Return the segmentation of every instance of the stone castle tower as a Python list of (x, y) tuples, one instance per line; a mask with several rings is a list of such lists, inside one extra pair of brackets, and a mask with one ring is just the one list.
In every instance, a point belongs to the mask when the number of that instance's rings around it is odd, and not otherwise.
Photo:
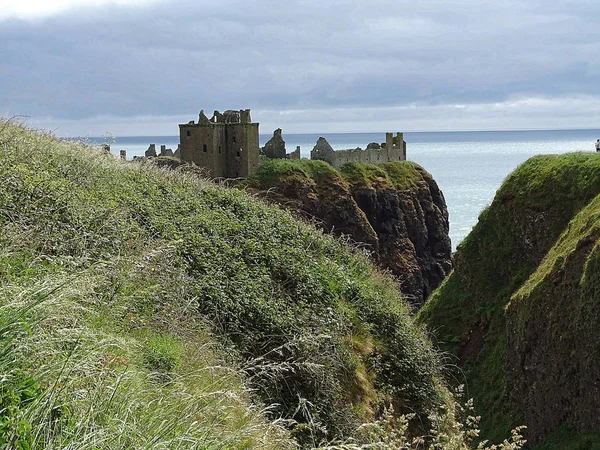
[(216, 110), (210, 120), (201, 110), (198, 123), (191, 121), (186, 124), (179, 124), (181, 160), (190, 161), (207, 170), (210, 177), (220, 177), (229, 178), (246, 177), (256, 172), (259, 160), (259, 124), (251, 122), (250, 110), (227, 110), (222, 114)]

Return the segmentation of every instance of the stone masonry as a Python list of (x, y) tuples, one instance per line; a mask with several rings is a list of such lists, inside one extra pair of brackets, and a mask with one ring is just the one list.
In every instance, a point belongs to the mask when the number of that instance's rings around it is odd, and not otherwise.
[(280, 127), (274, 131), (273, 137), (268, 141), (266, 143), (262, 150), (263, 155), (268, 158), (286, 158), (286, 151), (285, 142), (282, 137), (282, 131)]
[(191, 121), (186, 124), (180, 124), (180, 155), (182, 161), (192, 162), (207, 170), (209, 176), (216, 178), (231, 178), (246, 177), (256, 172), (259, 160), (259, 124), (251, 122), (250, 109), (244, 110), (228, 110), (223, 113), (215, 110), (211, 120), (201, 111), (197, 122)]
[(323, 160), (331, 164), (334, 168), (339, 169), (343, 164), (351, 162), (373, 163), (375, 164), (394, 161), (402, 161), (406, 160), (406, 143), (403, 138), (403, 133), (399, 133), (395, 136), (391, 133), (386, 133), (386, 142), (381, 144), (375, 143), (368, 144), (366, 151), (360, 148), (341, 150), (334, 150), (324, 137), (320, 137), (317, 142), (311, 153), (311, 159)]

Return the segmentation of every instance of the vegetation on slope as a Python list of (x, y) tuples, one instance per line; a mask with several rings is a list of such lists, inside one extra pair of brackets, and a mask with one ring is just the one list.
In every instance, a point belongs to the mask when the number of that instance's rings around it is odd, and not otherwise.
[(405, 296), (416, 309), (420, 306), (431, 291), (440, 283), (451, 268), (451, 246), (448, 234), (449, 227), (447, 210), (443, 195), (430, 174), (417, 164), (406, 161), (381, 164), (347, 163), (338, 171), (325, 162), (316, 160), (265, 160), (247, 184), (267, 198), (316, 221), (324, 230), (338, 235), (342, 234), (368, 248), (379, 266), (395, 275)]
[[(544, 327), (554, 334), (557, 319), (546, 322), (548, 309), (567, 314), (559, 320), (565, 326), (567, 317), (578, 315), (576, 304), (569, 304), (572, 297), (596, 310), (597, 295), (583, 294), (583, 281), (574, 281), (575, 285), (581, 282), (581, 296), (554, 292), (558, 287), (540, 282), (566, 263), (571, 250), (581, 244), (598, 217), (593, 206), (568, 223), (600, 193), (600, 159), (594, 154), (569, 154), (559, 156), (537, 156), (526, 162), (507, 178), (490, 207), (483, 211), (476, 226), (455, 253), (455, 270), (430, 299), (420, 313), (420, 319), (436, 331), (443, 347), (459, 357), (469, 385), (469, 393), (486, 413), (482, 420), (482, 431), (486, 437), (497, 437), (518, 424), (529, 424), (526, 419), (531, 417), (523, 405), (526, 401), (522, 389), (513, 390), (513, 385), (519, 385), (514, 363), (515, 358), (527, 358), (516, 345), (519, 334), (533, 329), (533, 318), (539, 314), (538, 333)], [(542, 371), (557, 363), (556, 358), (570, 357), (560, 352), (538, 362)], [(589, 338), (584, 329), (574, 324), (568, 330), (571, 336), (568, 340)], [(541, 432), (535, 428), (531, 433), (537, 441), (550, 430)], [(580, 269), (588, 258), (587, 253), (578, 253)], [(595, 243), (594, 238), (584, 246), (588, 253)], [(541, 336), (530, 332), (527, 339), (534, 340)], [(544, 295), (528, 295), (533, 292), (542, 292), (539, 286), (544, 286)], [(564, 416), (555, 418), (559, 422), (564, 421)], [(566, 228), (565, 235), (557, 241)], [(511, 322), (507, 325), (507, 313)]]
[(444, 403), (438, 356), (412, 319), (392, 280), (377, 273), (365, 256), (348, 250), (342, 243), (292, 219), (288, 213), (263, 204), (238, 191), (220, 188), (184, 173), (161, 170), (151, 165), (127, 163), (82, 146), (60, 142), (54, 138), (5, 122), (0, 125), (0, 293), (1, 345), (0, 425), (5, 446), (28, 448), (281, 448), (293, 445), (281, 423), (306, 447), (351, 436), (360, 424), (375, 419), (383, 406), (390, 404), (399, 412), (417, 412), (424, 421)]
[[(523, 399), (518, 405), (530, 424), (532, 442), (540, 442), (559, 430), (564, 435), (565, 428), (575, 432), (570, 444), (571, 448), (576, 448), (573, 443), (590, 439), (579, 434), (596, 430), (596, 437), (600, 437), (600, 405), (598, 369), (600, 362), (600, 341), (597, 337), (597, 328), (600, 318), (600, 194), (573, 218), (537, 269), (520, 289), (514, 294), (506, 308), (509, 357), (509, 366), (513, 374), (515, 395)], [(561, 449), (570, 447), (562, 444)]]
[(420, 166), (413, 162), (407, 161), (402, 163), (395, 162), (380, 164), (350, 163), (343, 165), (340, 171), (347, 182), (353, 186), (370, 188), (378, 185), (385, 184), (401, 189), (410, 186), (414, 186), (422, 182), (423, 178), (420, 172)]

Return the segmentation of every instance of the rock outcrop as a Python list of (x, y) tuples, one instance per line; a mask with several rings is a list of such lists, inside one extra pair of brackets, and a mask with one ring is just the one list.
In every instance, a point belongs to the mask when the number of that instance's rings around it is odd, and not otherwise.
[(272, 138), (268, 141), (266, 143), (262, 150), (263, 155), (268, 158), (278, 158), (282, 159), (286, 158), (286, 151), (285, 142), (282, 136), (282, 130), (279, 128), (274, 131)]
[(517, 426), (526, 424), (525, 436), (532, 445), (544, 444), (543, 449), (590, 448), (583, 443), (597, 442), (600, 437), (600, 340), (597, 331), (600, 315), (600, 161), (595, 154), (578, 154), (537, 156), (529, 160), (508, 177), (489, 208), (481, 214), (477, 225), (456, 251), (454, 272), (430, 298), (418, 317), (435, 332), (443, 348), (455, 354), (460, 359), (461, 377), (466, 377), (469, 391), (483, 415), (481, 426), (483, 438), (495, 439)]
[(285, 170), (278, 170), (268, 164), (262, 166), (254, 181), (255, 185), (272, 200), (316, 220), (318, 225), (326, 231), (347, 236), (372, 252), (374, 260), (383, 268), (390, 270), (397, 278), (403, 293), (415, 308), (419, 307), (434, 288), (438, 286), (452, 268), (450, 240), (448, 234), (448, 215), (444, 197), (433, 178), (422, 167), (410, 162), (387, 163), (380, 166), (364, 164), (347, 164), (340, 173), (323, 162), (302, 160), (294, 164), (288, 164)]
[(448, 213), (443, 194), (429, 173), (419, 166), (408, 162), (387, 163), (380, 166), (357, 164), (346, 164), (342, 169), (354, 199), (359, 207), (365, 214), (378, 239), (378, 249), (376, 259), (381, 267), (389, 269), (399, 280), (402, 291), (413, 305), (419, 307), (433, 290), (441, 283), (452, 267), (451, 244), (448, 233), (449, 229)]

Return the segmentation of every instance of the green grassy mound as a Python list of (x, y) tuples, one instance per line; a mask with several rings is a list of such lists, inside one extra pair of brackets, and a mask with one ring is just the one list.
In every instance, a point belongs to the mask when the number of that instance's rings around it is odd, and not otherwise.
[(243, 185), (267, 200), (281, 205), (298, 215), (312, 221), (323, 230), (336, 235), (343, 235), (370, 250), (376, 264), (396, 277), (402, 291), (415, 309), (419, 308), (433, 289), (438, 286), (452, 267), (451, 245), (448, 233), (449, 225), (446, 204), (442, 193), (430, 174), (415, 163), (405, 161), (380, 164), (350, 163), (343, 165), (339, 171), (322, 161), (314, 160), (264, 160), (256, 173)]
[[(475, 228), (459, 247), (455, 255), (455, 270), (431, 298), (420, 313), (419, 319), (435, 330), (444, 348), (456, 355), (469, 383), (469, 393), (485, 414), (482, 420), (483, 436), (496, 438), (518, 424), (528, 425), (533, 443), (538, 443), (563, 424), (580, 424), (582, 431), (594, 421), (574, 417), (568, 412), (576, 410), (568, 401), (575, 402), (580, 393), (566, 389), (565, 384), (580, 385), (596, 372), (584, 362), (586, 358), (595, 361), (598, 345), (590, 325), (598, 315), (597, 273), (593, 270), (596, 253), (598, 206), (600, 187), (600, 159), (594, 153), (554, 156), (538, 156), (527, 161), (505, 180), (490, 207), (483, 211)], [(586, 357), (579, 352), (573, 353), (578, 341), (585, 344), (579, 346), (593, 352)], [(591, 407), (588, 401), (577, 414), (584, 414)]]
[(406, 161), (400, 163), (396, 162), (381, 164), (351, 163), (346, 164), (338, 171), (329, 164), (323, 161), (302, 159), (298, 160), (276, 159), (265, 159), (261, 164), (257, 173), (253, 175), (249, 181), (250, 186), (266, 189), (282, 182), (294, 179), (304, 183), (312, 181), (320, 183), (326, 180), (333, 181), (347, 188), (351, 186), (365, 187), (369, 188), (376, 184), (386, 181), (388, 186), (393, 186), (400, 189), (409, 185), (415, 185), (422, 181), (422, 168), (415, 163)]
[(330, 165), (323, 161), (316, 160), (298, 159), (294, 160), (290, 159), (265, 159), (261, 164), (257, 173), (252, 176), (250, 180), (250, 184), (256, 187), (265, 188), (273, 185), (283, 179), (297, 179), (303, 182), (307, 180), (311, 179), (317, 182), (330, 178), (339, 178), (339, 173)]
[(405, 161), (403, 162), (390, 162), (382, 164), (350, 163), (343, 165), (340, 171), (347, 182), (356, 187), (363, 187), (370, 188), (384, 186), (392, 186), (397, 189), (400, 190), (415, 186), (423, 182), (423, 175), (424, 170), (414, 162)]
[(37, 448), (283, 448), (295, 446), (290, 436), (307, 447), (354, 435), (360, 424), (376, 419), (384, 406), (391, 404), (397, 412), (416, 412), (423, 427), (445, 400), (439, 359), (420, 328), (415, 325), (391, 278), (379, 274), (361, 254), (293, 219), (289, 214), (235, 190), (223, 189), (183, 172), (162, 170), (150, 164), (127, 163), (81, 145), (66, 143), (6, 122), (0, 122), (0, 363), (0, 440), (6, 447)]

